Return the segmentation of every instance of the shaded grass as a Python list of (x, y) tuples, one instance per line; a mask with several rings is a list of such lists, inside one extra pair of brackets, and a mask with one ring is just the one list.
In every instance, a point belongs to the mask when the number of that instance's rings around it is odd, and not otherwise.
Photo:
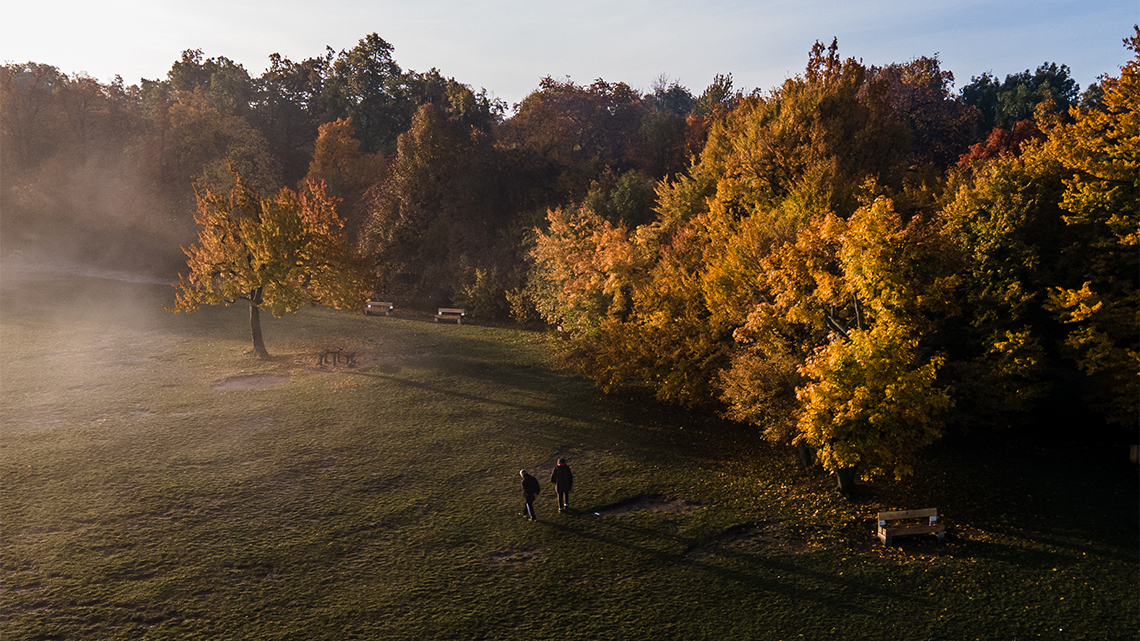
[[(950, 442), (931, 451), (931, 467), (907, 483), (877, 483), (852, 502), (833, 494), (828, 476), (797, 469), (790, 453), (761, 443), (748, 429), (626, 397), (602, 397), (589, 382), (550, 367), (538, 334), (493, 327), (438, 325), (411, 318), (366, 318), (316, 309), (264, 323), (271, 362), (250, 357), (245, 308), (204, 309), (189, 316), (162, 313), (170, 288), (97, 279), (6, 280), (0, 289), (0, 388), (4, 407), (0, 440), (0, 543), (2, 636), (15, 639), (238, 638), (246, 639), (805, 638), (1136, 638), (1138, 625), (1136, 469), (1095, 447), (1058, 449), (1001, 441), (975, 452)], [(937, 506), (951, 519), (947, 544), (918, 536), (885, 550), (872, 535), (878, 509)], [(546, 476), (559, 456), (568, 457), (578, 480), (570, 514), (558, 516)], [(517, 472), (523, 466), (544, 481), (536, 525), (522, 519)], [(358, 352), (357, 368), (316, 368), (314, 354), (330, 346)], [(226, 389), (215, 384), (239, 376), (279, 376), (289, 382), (276, 388)]]

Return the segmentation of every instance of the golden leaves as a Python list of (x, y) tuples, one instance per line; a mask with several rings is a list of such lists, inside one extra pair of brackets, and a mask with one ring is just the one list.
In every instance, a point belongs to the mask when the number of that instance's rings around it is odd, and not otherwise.
[(322, 184), (311, 183), (301, 195), (284, 187), (275, 197), (262, 197), (234, 171), (235, 185), (227, 197), (208, 187), (198, 192), (198, 209), (194, 217), (199, 226), (198, 243), (183, 249), (188, 257), (189, 275), (180, 275), (175, 310), (191, 312), (202, 304), (232, 303), (239, 299), (248, 299), (279, 316), (310, 304), (322, 304), (340, 308), (360, 308), (370, 289), (367, 266), (349, 241), (334, 207)]

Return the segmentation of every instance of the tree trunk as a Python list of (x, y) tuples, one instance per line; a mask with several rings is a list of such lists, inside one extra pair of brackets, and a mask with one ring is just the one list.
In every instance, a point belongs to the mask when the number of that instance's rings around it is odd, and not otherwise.
[(840, 493), (847, 497), (852, 496), (855, 490), (856, 473), (856, 469), (853, 465), (852, 467), (843, 468), (836, 471), (837, 480), (838, 484), (837, 488)]
[(258, 303), (254, 302), (258, 299), (251, 295), (250, 300), (250, 322), (254, 351), (258, 358), (263, 359), (269, 359), (269, 355), (264, 345), (260, 320)]
[(805, 441), (800, 441), (795, 446), (797, 457), (802, 467), (806, 470), (810, 470), (814, 464), (813, 453)]

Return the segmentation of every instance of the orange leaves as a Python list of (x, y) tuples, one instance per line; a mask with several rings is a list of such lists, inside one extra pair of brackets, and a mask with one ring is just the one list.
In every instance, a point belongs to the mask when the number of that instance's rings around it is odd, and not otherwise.
[(368, 189), (382, 180), (386, 174), (386, 161), (381, 153), (369, 154), (361, 151), (360, 142), (356, 139), (352, 119), (341, 119), (321, 125), (305, 182), (309, 184), (324, 183), (328, 191), (343, 204), (342, 215), (351, 220), (362, 219), (365, 207), (362, 201)]
[(537, 232), (537, 242), (532, 254), (544, 279), (557, 286), (555, 292), (549, 294), (554, 300), (539, 301), (539, 308), (549, 310), (547, 320), (553, 324), (560, 324), (571, 333), (590, 333), (604, 316), (621, 316), (630, 312), (632, 288), (646, 262), (638, 248), (631, 240), (625, 225), (615, 225), (603, 219), (586, 206), (566, 210), (559, 208), (548, 211), (549, 232)]
[(180, 276), (175, 310), (191, 312), (202, 304), (229, 304), (239, 299), (249, 299), (256, 304), (266, 306), (276, 317), (313, 303), (342, 308), (359, 308), (371, 287), (366, 266), (348, 240), (334, 206), (321, 184), (312, 184), (301, 195), (286, 188), (271, 198), (263, 198), (235, 172), (233, 189), (227, 197), (208, 188), (198, 193), (198, 209), (194, 220), (200, 225), (198, 243), (183, 249), (188, 257), (189, 275)]

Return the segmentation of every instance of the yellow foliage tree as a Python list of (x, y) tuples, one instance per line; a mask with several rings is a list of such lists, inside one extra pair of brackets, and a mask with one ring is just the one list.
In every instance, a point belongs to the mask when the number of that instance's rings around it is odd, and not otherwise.
[(262, 336), (259, 311), (264, 306), (277, 318), (308, 305), (324, 305), (340, 309), (361, 310), (372, 285), (366, 262), (349, 240), (332, 201), (321, 183), (311, 183), (300, 194), (284, 187), (274, 198), (264, 198), (235, 171), (233, 188), (227, 196), (208, 187), (197, 192), (198, 243), (182, 249), (188, 257), (189, 274), (180, 275), (174, 312), (192, 312), (202, 305), (229, 304), (246, 299), (250, 306), (250, 323), (254, 351), (259, 358), (269, 358)]
[(889, 199), (882, 198), (845, 220), (830, 214), (819, 216), (803, 228), (793, 243), (784, 244), (763, 262), (768, 274), (769, 300), (756, 306), (745, 325), (736, 331), (737, 341), (750, 348), (723, 374), (722, 383), (732, 416), (767, 419), (785, 412), (786, 419), (765, 425), (767, 435), (775, 440), (792, 439), (812, 446), (825, 469), (846, 473), (857, 468), (864, 478), (886, 473), (900, 477), (912, 472), (916, 452), (940, 436), (939, 414), (951, 406), (950, 394), (936, 379), (945, 358), (931, 351), (926, 340), (933, 329), (933, 319), (953, 312), (952, 295), (958, 281), (946, 264), (947, 245), (935, 229), (917, 217), (905, 225)]
[(1094, 388), (1102, 392), (1106, 416), (1111, 422), (1133, 426), (1140, 411), (1140, 259), (1140, 120), (1140, 28), (1134, 27), (1136, 33), (1124, 42), (1136, 54), (1123, 68), (1120, 78), (1106, 78), (1103, 83), (1103, 110), (1071, 110), (1075, 123), (1058, 125), (1048, 132), (1048, 140), (1039, 152), (1056, 158), (1069, 174), (1060, 206), (1068, 212), (1063, 220), (1078, 240), (1065, 251), (1077, 259), (1080, 271), (1078, 283), (1051, 288), (1047, 305), (1061, 321), (1071, 327), (1065, 343), (1076, 353), (1077, 366), (1100, 383)]

